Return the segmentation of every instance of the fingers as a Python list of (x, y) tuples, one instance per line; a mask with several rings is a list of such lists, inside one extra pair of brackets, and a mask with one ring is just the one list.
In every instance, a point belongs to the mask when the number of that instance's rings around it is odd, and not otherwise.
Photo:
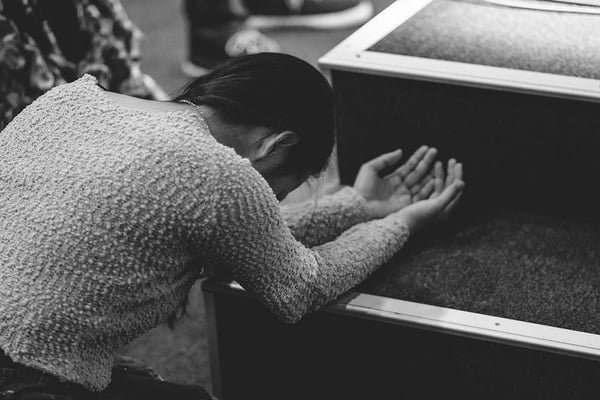
[(454, 180), (456, 161), (453, 157), (448, 162), (446, 179), (444, 187), (446, 188), (450, 186), (454, 181)]
[(393, 172), (389, 175), (398, 175), (403, 177), (410, 173), (414, 169), (416, 168), (419, 163), (426, 154), (429, 149), (429, 146), (422, 146), (416, 150), (411, 156), (408, 161)]
[(443, 165), (440, 161), (436, 162), (433, 169), (433, 177), (435, 184), (434, 189), (429, 197), (434, 198), (441, 194), (444, 189), (450, 187), (453, 183), (457, 181), (462, 180), (463, 172), (463, 168), (461, 163), (459, 163), (454, 159), (450, 159), (448, 162), (448, 169), (446, 173), (444, 172)]
[(444, 188), (444, 173), (442, 163), (438, 161), (435, 165), (434, 170), (434, 186), (433, 197), (437, 197), (442, 191)]
[[(414, 195), (420, 192), (422, 188), (432, 180), (434, 179), (433, 172), (434, 171), (430, 170), (429, 173), (416, 184), (410, 186), (408, 189), (410, 193)], [(402, 178), (397, 175), (392, 175), (387, 179), (396, 179), (402, 182)]]
[(451, 213), (458, 203), (464, 192), (464, 184), (463, 182), (463, 187), (460, 191), (450, 203), (444, 208), (443, 213), (446, 218), (450, 213)]
[(432, 178), (428, 180), (428, 181), (417, 193), (413, 194), (413, 202), (414, 202), (429, 198), (430, 195), (434, 192), (435, 188), (435, 180)]
[(444, 212), (450, 205), (451, 209), (455, 205), (454, 200), (458, 201), (459, 196), (462, 194), (463, 189), (465, 185), (462, 180), (456, 180), (449, 186), (445, 188), (439, 196), (435, 198), (436, 205)]
[(437, 149), (433, 148), (429, 148), (412, 172), (407, 175), (405, 179), (405, 183), (409, 186), (416, 184), (424, 178), (428, 172), (434, 160), (437, 155)]
[(454, 179), (457, 180), (462, 180), (463, 174), (463, 168), (462, 163), (456, 163), (454, 171)]
[(448, 163), (448, 168), (446, 180), (445, 187), (448, 187), (455, 182), (462, 179), (463, 173), (463, 168), (461, 163), (457, 163), (455, 159), (450, 159)]
[[(453, 175), (454, 183), (458, 182), (462, 183), (463, 188), (464, 186), (464, 181), (462, 181), (463, 173), (463, 168), (461, 163), (456, 163), (454, 167), (454, 171)], [(456, 206), (463, 194), (462, 188), (460, 192), (446, 207), (443, 213), (449, 214)]]
[(402, 156), (402, 149), (397, 150), (389, 153), (385, 153), (371, 160), (364, 164), (364, 165), (373, 169), (378, 172), (386, 168), (394, 165), (399, 162)]

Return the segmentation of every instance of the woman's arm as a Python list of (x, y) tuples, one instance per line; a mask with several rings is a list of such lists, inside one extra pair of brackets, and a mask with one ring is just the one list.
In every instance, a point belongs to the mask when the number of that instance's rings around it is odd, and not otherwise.
[(453, 185), (435, 199), (417, 203), (385, 218), (359, 224), (344, 232), (335, 240), (310, 249), (295, 240), (280, 214), (278, 203), (266, 182), (251, 166), (240, 163), (230, 167), (219, 176), (223, 183), (213, 220), (213, 228), (207, 242), (203, 244), (205, 258), (215, 269), (225, 271), (248, 291), (256, 295), (269, 309), (285, 322), (296, 322), (304, 315), (328, 303), (360, 282), (402, 248), (411, 229), (417, 229), (424, 217), (429, 220), (436, 218), (458, 195), (463, 186)]

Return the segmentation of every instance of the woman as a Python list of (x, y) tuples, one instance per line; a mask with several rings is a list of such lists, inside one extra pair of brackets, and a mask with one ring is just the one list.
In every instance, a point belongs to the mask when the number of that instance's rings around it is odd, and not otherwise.
[(236, 280), (282, 320), (292, 323), (353, 287), (402, 248), (408, 236), (447, 216), (460, 197), (463, 186), (461, 165), (451, 161), (446, 176), (439, 161), (430, 169), (436, 150), (422, 147), (404, 164), (382, 179), (378, 173), (399, 163), (400, 151), (382, 155), (363, 166), (352, 189), (347, 187), (315, 204), (280, 209), (278, 200), (325, 167), (334, 143), (334, 112), (332, 90), (323, 76), (309, 64), (289, 55), (265, 53), (238, 58), (191, 83), (174, 102), (149, 101), (104, 91), (90, 75), (51, 90), (20, 113), (0, 134), (0, 349), (4, 351), (4, 368), (28, 371), (26, 380), (0, 379), (0, 390), (15, 392), (20, 387), (83, 398), (94, 395), (104, 398), (124, 393), (139, 395), (147, 390), (158, 396), (181, 387), (154, 381), (142, 384), (111, 376), (111, 367), (118, 350), (136, 337), (168, 319), (183, 304), (194, 281), (203, 276), (217, 276)]

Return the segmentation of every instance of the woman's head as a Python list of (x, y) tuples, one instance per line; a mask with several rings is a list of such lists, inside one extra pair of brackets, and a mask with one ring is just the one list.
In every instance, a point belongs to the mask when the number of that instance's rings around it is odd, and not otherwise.
[(332, 89), (322, 74), (308, 63), (289, 55), (273, 53), (262, 53), (236, 58), (190, 83), (174, 101), (186, 100), (196, 104), (208, 106), (216, 110), (221, 121), (230, 127), (229, 133), (237, 137), (232, 146), (241, 154), (245, 151), (244, 146), (252, 148), (253, 164), (273, 186), (290, 185), (277, 182), (285, 176), (301, 181), (322, 171), (326, 166), (335, 141), (334, 122), (334, 106)]

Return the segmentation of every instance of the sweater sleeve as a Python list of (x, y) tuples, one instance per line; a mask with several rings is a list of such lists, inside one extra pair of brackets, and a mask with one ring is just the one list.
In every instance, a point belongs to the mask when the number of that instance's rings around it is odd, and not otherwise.
[(307, 247), (311, 247), (331, 241), (348, 229), (356, 224), (368, 221), (371, 217), (367, 209), (365, 200), (353, 188), (345, 186), (333, 194), (305, 202), (281, 206), (281, 215), (295, 238)]
[(296, 322), (306, 314), (330, 302), (359, 283), (402, 248), (408, 236), (408, 229), (399, 214), (392, 214), (385, 218), (358, 224), (347, 230), (334, 240), (309, 249), (295, 239), (282, 218), (279, 205), (268, 183), (248, 164), (238, 163), (230, 166), (220, 174), (221, 184), (209, 241), (204, 244), (205, 256), (215, 269), (225, 272), (263, 302), (267, 308), (285, 322)]

